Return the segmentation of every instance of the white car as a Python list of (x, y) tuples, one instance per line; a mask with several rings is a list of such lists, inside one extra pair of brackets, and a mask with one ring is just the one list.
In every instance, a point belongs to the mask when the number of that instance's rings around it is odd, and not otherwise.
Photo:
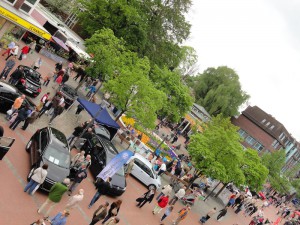
[(152, 188), (150, 187), (157, 189), (161, 187), (161, 182), (160, 178), (155, 172), (151, 163), (145, 158), (139, 154), (134, 154), (136, 155), (132, 156), (130, 160), (128, 160), (129, 162), (134, 159), (134, 163), (133, 168), (131, 172), (131, 176), (132, 175), (139, 180), (149, 188)]

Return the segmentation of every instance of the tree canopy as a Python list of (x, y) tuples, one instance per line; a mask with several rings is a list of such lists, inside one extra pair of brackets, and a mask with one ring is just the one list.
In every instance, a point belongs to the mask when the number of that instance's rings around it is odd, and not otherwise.
[(193, 99), (190, 94), (189, 88), (181, 82), (181, 75), (177, 72), (171, 71), (167, 68), (161, 69), (157, 66), (154, 67), (150, 74), (150, 78), (153, 82), (155, 87), (159, 90), (163, 91), (167, 97), (163, 105), (163, 107), (158, 113), (162, 116), (167, 116), (170, 121), (177, 122), (183, 117), (186, 111), (190, 109), (193, 103)]
[(179, 44), (183, 42), (189, 36), (190, 30), (190, 24), (186, 21), (185, 16), (191, 5), (191, 0), (176, 0), (160, 1), (144, 0), (146, 1), (133, 0), (129, 1), (125, 0), (113, 1), (115, 0), (77, 0), (81, 5), (84, 10), (78, 9), (77, 13), (84, 33), (89, 36), (93, 35), (95, 31), (105, 28), (109, 28), (115, 33), (116, 37), (124, 39), (128, 50), (137, 52), (141, 56), (147, 56), (152, 64), (156, 64), (161, 67), (166, 66), (169, 68), (176, 68), (179, 64), (182, 56)]
[(107, 81), (104, 85), (104, 90), (111, 94), (110, 100), (121, 112), (120, 116), (124, 113), (130, 117), (134, 117), (139, 122), (146, 127), (150, 128), (154, 128), (154, 123), (157, 117), (156, 112), (162, 108), (166, 98), (166, 95), (161, 91), (156, 89), (149, 78), (150, 66), (149, 60), (146, 58), (139, 58), (136, 53), (130, 52), (129, 51), (122, 54), (118, 71), (118, 75)]
[(197, 103), (202, 106), (213, 116), (217, 115), (221, 113), (225, 116), (232, 116), (238, 114), (238, 110), (239, 106), (243, 104), (249, 97), (242, 89), (239, 81), (239, 77), (236, 72), (232, 69), (225, 66), (223, 66), (216, 68), (209, 68), (202, 73), (194, 77), (190, 77), (186, 80), (188, 85), (193, 88), (195, 97)]
[(243, 159), (243, 149), (240, 143), (240, 137), (237, 132), (237, 127), (232, 125), (229, 118), (223, 118), (219, 114), (217, 117), (213, 117), (211, 121), (207, 125), (202, 134), (198, 133), (192, 135), (188, 150), (191, 156), (195, 166), (198, 169), (204, 174), (211, 177), (226, 183), (233, 182), (238, 185), (245, 183), (245, 177), (241, 167)]
[(291, 185), (289, 181), (285, 175), (281, 173), (281, 169), (282, 169), (285, 163), (285, 150), (279, 150), (271, 153), (265, 153), (262, 157), (262, 161), (265, 166), (269, 170), (268, 179), (272, 187), (273, 188), (280, 193), (288, 193), (290, 189)]

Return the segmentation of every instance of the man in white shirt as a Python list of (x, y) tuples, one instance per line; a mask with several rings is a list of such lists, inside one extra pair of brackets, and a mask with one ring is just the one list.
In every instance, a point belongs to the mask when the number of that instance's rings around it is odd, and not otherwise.
[(178, 199), (182, 199), (185, 195), (186, 186), (185, 188), (185, 186), (183, 187), (179, 190), (177, 191), (179, 192), (175, 193), (174, 197), (169, 201), (169, 205), (175, 205), (175, 203), (176, 203)]
[(9, 57), (13, 56), (17, 56), (18, 54), (19, 48), (20, 47), (16, 44), (14, 48), (11, 49), (10, 53), (6, 59), (5, 60), (7, 61)]
[(158, 176), (159, 176), (165, 172), (166, 170), (166, 164), (163, 162), (160, 167), (159, 169)]

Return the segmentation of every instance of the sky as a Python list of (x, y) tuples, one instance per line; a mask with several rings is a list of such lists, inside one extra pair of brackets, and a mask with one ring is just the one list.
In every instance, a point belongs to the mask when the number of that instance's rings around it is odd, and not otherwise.
[(300, 106), (298, 101), (300, 80), (300, 19), (299, 15), (300, 11), (300, 0), (193, 0), (193, 5), (189, 13), (187, 18), (192, 25), (191, 33), (190, 37), (185, 45), (193, 46), (197, 52), (200, 73), (209, 67), (227, 66), (234, 69), (239, 76), (242, 87), (251, 97), (248, 103), (253, 106), (256, 105), (266, 112), (270, 114), (283, 124), (293, 137), (300, 141), (300, 118), (298, 110)]

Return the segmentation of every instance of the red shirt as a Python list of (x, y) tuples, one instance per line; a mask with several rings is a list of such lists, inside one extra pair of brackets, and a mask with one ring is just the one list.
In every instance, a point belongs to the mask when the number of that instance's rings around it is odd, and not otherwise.
[(58, 76), (58, 78), (56, 80), (57, 83), (60, 84), (61, 84), (62, 80), (62, 76)]
[(164, 196), (160, 198), (158, 203), (159, 207), (163, 208), (167, 206), (169, 199), (167, 196)]
[(28, 46), (24, 46), (21, 50), (22, 53), (24, 54), (28, 54), (29, 50), (29, 47)]

